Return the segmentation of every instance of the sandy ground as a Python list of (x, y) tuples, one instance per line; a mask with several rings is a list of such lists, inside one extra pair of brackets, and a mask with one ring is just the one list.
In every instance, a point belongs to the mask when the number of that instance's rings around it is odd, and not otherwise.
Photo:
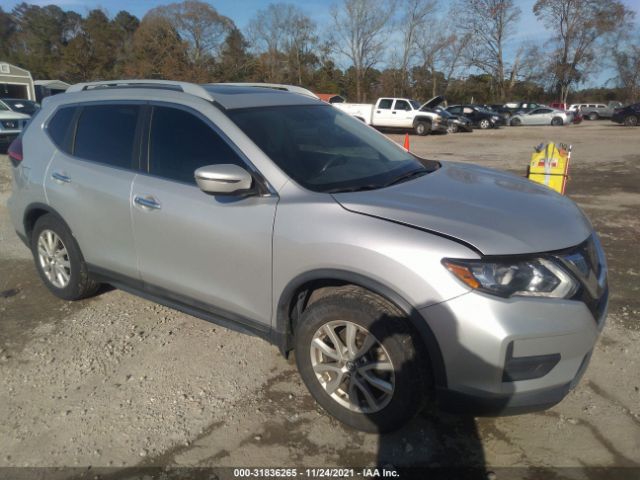
[[(551, 139), (575, 145), (568, 194), (584, 208), (601, 235), (608, 254), (612, 295), (608, 322), (583, 381), (563, 402), (548, 411), (512, 417), (476, 419), (429, 411), (400, 431), (383, 437), (349, 430), (319, 409), (301, 384), (294, 367), (266, 342), (227, 330), (116, 290), (107, 290), (93, 299), (70, 304), (53, 298), (39, 281), (28, 250), (18, 240), (9, 221), (6, 204), (10, 188), (10, 167), (5, 155), (0, 157), (0, 466), (144, 466), (167, 465), (212, 466), (360, 466), (381, 464), (444, 466), (448, 465), (535, 466), (543, 469), (561, 466), (640, 466), (640, 201), (640, 128), (628, 129), (603, 121), (565, 127), (522, 127), (443, 136), (411, 137), (411, 150), (430, 158), (473, 162), (522, 174), (534, 145)], [(390, 135), (400, 143), (404, 136)]]

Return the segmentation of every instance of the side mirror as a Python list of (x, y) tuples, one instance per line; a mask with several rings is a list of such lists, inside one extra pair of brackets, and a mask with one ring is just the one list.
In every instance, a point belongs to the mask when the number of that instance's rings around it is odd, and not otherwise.
[(195, 170), (194, 174), (197, 185), (203, 192), (218, 195), (231, 195), (246, 192), (251, 189), (253, 179), (250, 173), (241, 167), (233, 164), (221, 164), (219, 165), (210, 165), (201, 167)]

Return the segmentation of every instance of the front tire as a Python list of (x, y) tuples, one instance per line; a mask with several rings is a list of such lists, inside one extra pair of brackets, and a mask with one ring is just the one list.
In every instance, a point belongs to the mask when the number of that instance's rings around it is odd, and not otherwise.
[(491, 126), (491, 122), (487, 119), (482, 119), (479, 123), (479, 127), (483, 130), (489, 129)]
[(426, 122), (422, 121), (418, 121), (420, 122), (417, 122), (414, 128), (416, 134), (420, 136), (427, 136), (430, 130), (430, 124)]
[(38, 273), (49, 290), (56, 296), (65, 300), (78, 300), (93, 295), (98, 289), (100, 285), (89, 277), (87, 266), (78, 245), (66, 224), (57, 216), (50, 214), (45, 214), (36, 221), (31, 237), (31, 248)]
[(626, 126), (630, 126), (634, 127), (638, 125), (638, 117), (634, 115), (630, 115), (624, 118), (624, 125)]
[(376, 296), (365, 291), (356, 290), (351, 292), (330, 295), (319, 300), (307, 308), (301, 317), (296, 333), (295, 342), (297, 367), (304, 382), (315, 400), (329, 413), (352, 428), (368, 432), (386, 432), (397, 429), (413, 418), (422, 407), (423, 403), (428, 365), (419, 353), (417, 341), (407, 321), (399, 311)]
[(452, 134), (457, 133), (459, 129), (457, 124), (456, 123), (452, 123), (448, 125), (447, 129), (447, 133)]

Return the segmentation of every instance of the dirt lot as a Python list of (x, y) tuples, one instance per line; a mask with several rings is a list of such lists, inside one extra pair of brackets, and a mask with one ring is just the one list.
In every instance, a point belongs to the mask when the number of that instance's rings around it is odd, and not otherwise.
[[(448, 465), (527, 466), (640, 466), (640, 129), (628, 129), (605, 122), (588, 122), (582, 125), (563, 127), (521, 127), (443, 136), (411, 137), (411, 150), (430, 158), (473, 162), (522, 174), (533, 146), (549, 139), (575, 145), (568, 194), (584, 208), (599, 231), (608, 254), (612, 295), (608, 322), (588, 370), (580, 385), (560, 404), (548, 411), (512, 417), (472, 419), (429, 411), (399, 432), (383, 437), (348, 430), (315, 406), (293, 368), (272, 346), (116, 290), (109, 290), (90, 300), (70, 304), (51, 297), (38, 279), (28, 250), (17, 240), (5, 209), (10, 187), (10, 166), (5, 156), (0, 156), (0, 466), (138, 466), (163, 465), (216, 466), (367, 466), (379, 464), (444, 466)], [(391, 135), (400, 143), (402, 135)]]

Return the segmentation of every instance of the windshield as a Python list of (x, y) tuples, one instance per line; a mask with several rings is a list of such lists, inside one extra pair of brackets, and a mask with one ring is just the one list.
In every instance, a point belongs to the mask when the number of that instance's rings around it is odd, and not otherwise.
[(38, 109), (39, 105), (34, 102), (25, 100), (9, 99), (2, 100), (14, 111), (21, 113), (28, 114), (26, 115), (31, 115)]
[(233, 110), (226, 112), (232, 121), (288, 175), (302, 186), (314, 191), (329, 193), (381, 188), (416, 175), (429, 173), (438, 167), (438, 162), (420, 160), (360, 121), (328, 105), (312, 105), (308, 106), (288, 106), (266, 107)]
[(410, 100), (410, 104), (411, 104), (414, 110), (420, 110), (421, 104), (415, 100)]

